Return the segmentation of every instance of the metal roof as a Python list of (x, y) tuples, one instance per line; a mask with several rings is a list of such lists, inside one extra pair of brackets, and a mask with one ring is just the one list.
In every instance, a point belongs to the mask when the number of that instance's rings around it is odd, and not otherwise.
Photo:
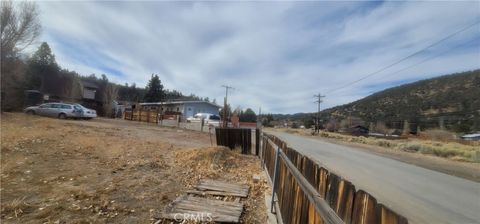
[(475, 133), (473, 134), (469, 134), (461, 136), (463, 138), (471, 138), (480, 137), (480, 133)]
[(216, 107), (221, 108), (221, 106), (217, 104), (211, 102), (203, 101), (169, 101), (167, 102), (149, 102), (141, 103), (139, 104), (143, 106), (154, 105), (167, 105), (184, 104), (195, 104), (202, 103), (209, 104)]
[(98, 89), (100, 87), (95, 83), (91, 81), (83, 80), (81, 81), (83, 86), (83, 87), (90, 88)]

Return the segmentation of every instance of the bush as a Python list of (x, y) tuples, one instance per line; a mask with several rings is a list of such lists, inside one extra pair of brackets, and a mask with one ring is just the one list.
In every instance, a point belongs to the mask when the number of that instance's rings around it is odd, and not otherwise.
[(403, 143), (398, 145), (397, 148), (404, 151), (413, 152), (417, 152), (421, 150), (429, 150), (425, 148), (424, 149), (422, 145), (415, 143), (407, 142), (409, 143)]
[(385, 147), (392, 148), (396, 146), (397, 144), (391, 141), (387, 140), (379, 139), (381, 140), (377, 140), (375, 141), (376, 145), (383, 147)]
[(449, 131), (437, 129), (433, 129), (423, 132), (423, 133), (428, 139), (433, 140), (438, 140), (442, 141), (455, 140), (456, 138), (456, 137), (455, 133)]
[[(409, 152), (415, 152), (463, 161), (480, 162), (475, 156), (475, 151), (478, 146), (473, 146), (465, 145), (453, 142), (425, 141), (427, 140), (394, 140), (371, 138), (360, 136), (351, 136), (334, 133), (324, 132), (320, 132), (320, 136), (323, 137), (338, 139), (344, 141), (360, 143), (364, 144), (375, 145), (383, 147), (396, 149)], [(432, 138), (440, 139), (444, 140), (453, 138), (453, 134), (450, 132), (442, 130), (429, 130), (428, 135)]]

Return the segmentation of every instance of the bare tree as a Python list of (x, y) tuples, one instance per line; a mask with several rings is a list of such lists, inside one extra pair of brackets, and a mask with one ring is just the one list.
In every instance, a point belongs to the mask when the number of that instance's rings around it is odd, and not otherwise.
[(7, 57), (12, 56), (28, 47), (39, 35), (41, 31), (41, 27), (39, 19), (39, 10), (34, 2), (20, 2), (15, 4), (8, 0), (1, 2), (0, 14), (1, 48), (1, 57), (2, 61)]
[(409, 122), (407, 121), (409, 120), (405, 120), (404, 123), (403, 130), (402, 134), (404, 135), (408, 135), (410, 132), (411, 131)]
[(377, 121), (375, 127), (376, 125), (376, 132), (386, 135), (388, 132), (387, 126), (386, 126), (385, 122), (381, 121)]
[(113, 111), (114, 106), (113, 101), (118, 99), (118, 88), (114, 85), (110, 83), (108, 83), (105, 87), (103, 94), (104, 94), (103, 97), (104, 102), (103, 103), (103, 109), (105, 113), (104, 115), (108, 117), (112, 117), (114, 116)]

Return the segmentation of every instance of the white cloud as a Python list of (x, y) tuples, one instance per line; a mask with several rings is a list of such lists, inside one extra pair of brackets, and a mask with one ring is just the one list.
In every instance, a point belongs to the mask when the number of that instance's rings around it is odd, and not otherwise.
[[(61, 66), (85, 75), (106, 73), (111, 80), (119, 83), (134, 82), (141, 86), (145, 85), (152, 73), (158, 73), (167, 88), (216, 99), (222, 103), (224, 91), (220, 86), (225, 83), (237, 88), (229, 98), (234, 106), (252, 107), (256, 112), (260, 106), (264, 112), (290, 113), (315, 110), (312, 94), (327, 91), (361, 77), (418, 50), (475, 20), (479, 20), (479, 2), (389, 2), (385, 3), (359, 2), (143, 2), (40, 2), (44, 32), (42, 38), (50, 44)], [(370, 86), (424, 78), (479, 67), (480, 50), (477, 42), (462, 51), (450, 51), (422, 65), (415, 67), (390, 77), (384, 75), (427, 57), (433, 53), (450, 48), (478, 36), (479, 25), (445, 42), (428, 52), (390, 70), (325, 97), (325, 106), (329, 107), (359, 99), (372, 90)], [(119, 71), (124, 76), (115, 76), (112, 71)]]

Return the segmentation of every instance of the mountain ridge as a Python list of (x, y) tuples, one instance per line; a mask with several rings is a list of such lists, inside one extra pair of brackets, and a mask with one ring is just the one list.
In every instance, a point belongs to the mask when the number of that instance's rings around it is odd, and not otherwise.
[[(360, 118), (366, 125), (380, 121), (385, 123), (389, 128), (397, 129), (401, 129), (405, 121), (416, 126), (420, 126), (423, 128), (446, 128), (458, 132), (471, 132), (480, 130), (480, 69), (470, 71), (455, 73), (417, 81), (385, 89), (374, 93), (361, 99), (345, 104), (326, 109), (320, 112), (320, 118), (322, 125), (332, 120), (340, 121), (348, 118), (355, 117)], [(274, 115), (275, 118), (287, 119), (295, 121), (302, 121), (307, 126), (312, 123), (316, 113), (297, 113), (292, 115)]]

